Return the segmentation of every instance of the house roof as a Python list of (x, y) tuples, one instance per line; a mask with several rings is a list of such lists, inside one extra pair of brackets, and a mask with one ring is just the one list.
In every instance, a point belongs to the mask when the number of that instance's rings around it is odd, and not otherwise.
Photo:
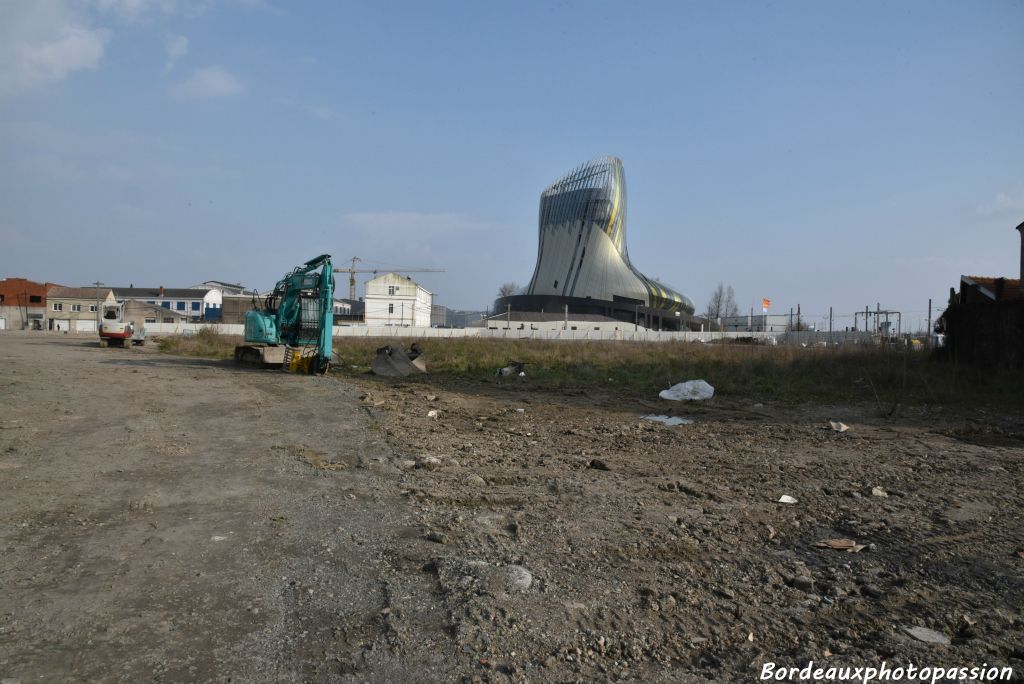
[(80, 287), (73, 287), (53, 286), (48, 290), (47, 297), (52, 298), (84, 299), (95, 300), (98, 298), (105, 299), (109, 296), (112, 288)]
[(113, 290), (117, 297), (146, 298), (158, 299), (162, 297), (166, 299), (202, 299), (209, 293), (212, 288), (164, 288), (162, 296), (159, 288), (114, 287)]
[(227, 287), (240, 289), (244, 289), (244, 286), (241, 284), (229, 283), (224, 281), (210, 280), (204, 282), (203, 285), (216, 286), (223, 286)]
[(1024, 299), (1024, 289), (1021, 288), (1021, 279), (1013, 279), (978, 276), (961, 276), (961, 283), (977, 287), (980, 292), (992, 300)]

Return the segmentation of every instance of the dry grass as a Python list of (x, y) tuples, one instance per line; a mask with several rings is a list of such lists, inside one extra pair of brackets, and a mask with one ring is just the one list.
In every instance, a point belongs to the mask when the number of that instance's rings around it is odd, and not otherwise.
[[(993, 375), (936, 361), (923, 351), (908, 352), (876, 347), (849, 347), (840, 349), (682, 343), (629, 343), (621, 342), (464, 339), (426, 339), (419, 341), (432, 375), (491, 382), (495, 370), (511, 361), (524, 362), (530, 383), (549, 388), (609, 388), (642, 398), (684, 380), (704, 379), (714, 386), (718, 395), (790, 402), (876, 403), (885, 411), (897, 402), (908, 404), (990, 405), (1010, 409), (1024, 407), (1019, 388), (1024, 382), (1022, 376)], [(335, 351), (341, 360), (334, 371), (346, 374), (366, 372), (378, 346), (408, 344), (410, 340), (357, 339), (347, 338), (335, 341)]]
[[(1020, 373), (988, 373), (935, 360), (925, 352), (907, 352), (875, 347), (820, 348), (621, 342), (466, 339), (428, 339), (419, 340), (431, 372), (419, 381), (435, 379), (490, 383), (495, 370), (511, 361), (523, 361), (531, 385), (539, 388), (610, 389), (628, 396), (649, 397), (672, 384), (691, 379), (704, 379), (714, 386), (719, 396), (783, 402), (875, 403), (883, 412), (898, 403), (910, 405), (990, 406), (1007, 412), (1024, 410), (1024, 398), (1019, 391), (1024, 381)], [(242, 339), (205, 329), (192, 336), (164, 337), (158, 342), (162, 352), (229, 360)], [(409, 346), (411, 339), (339, 338), (333, 343), (337, 359), (331, 371), (347, 376), (367, 373), (378, 346)]]
[(214, 328), (204, 328), (193, 335), (171, 336), (161, 337), (158, 341), (158, 347), (163, 352), (179, 355), (218, 359), (233, 359), (235, 347), (245, 342), (241, 336), (219, 334)]

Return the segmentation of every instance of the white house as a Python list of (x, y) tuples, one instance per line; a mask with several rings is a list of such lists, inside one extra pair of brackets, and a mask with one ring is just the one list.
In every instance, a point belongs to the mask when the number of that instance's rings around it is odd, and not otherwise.
[(433, 300), (433, 294), (408, 277), (389, 272), (373, 278), (366, 283), (365, 308), (364, 322), (369, 326), (402, 326), (429, 327)]

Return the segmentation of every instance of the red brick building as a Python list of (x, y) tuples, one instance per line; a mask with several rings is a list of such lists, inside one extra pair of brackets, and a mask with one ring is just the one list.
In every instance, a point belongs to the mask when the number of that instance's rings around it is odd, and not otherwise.
[(40, 283), (16, 277), (0, 279), (0, 330), (45, 329), (46, 315), (46, 295), (51, 283)]

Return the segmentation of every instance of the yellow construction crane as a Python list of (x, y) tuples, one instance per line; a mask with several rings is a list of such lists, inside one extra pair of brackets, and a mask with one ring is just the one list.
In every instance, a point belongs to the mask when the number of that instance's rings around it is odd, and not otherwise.
[(355, 301), (356, 297), (356, 284), (355, 273), (368, 273), (377, 274), (381, 272), (408, 273), (431, 272), (445, 272), (445, 269), (431, 268), (393, 268), (359, 269), (355, 268), (357, 261), (364, 261), (358, 257), (351, 257), (351, 268), (333, 268), (334, 272), (339, 273), (349, 273), (349, 300)]

